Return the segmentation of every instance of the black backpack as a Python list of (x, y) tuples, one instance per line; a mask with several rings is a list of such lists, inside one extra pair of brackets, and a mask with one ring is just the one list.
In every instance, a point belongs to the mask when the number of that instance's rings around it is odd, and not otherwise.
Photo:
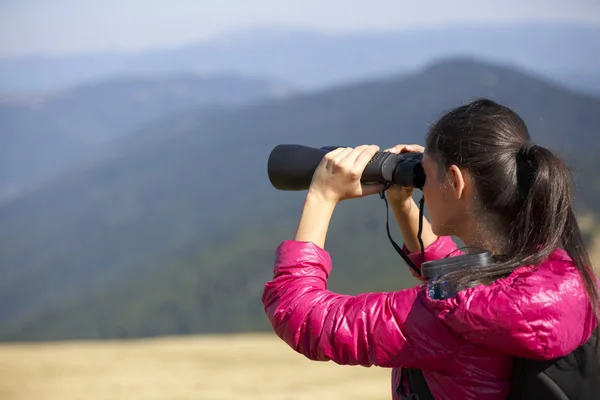
[[(597, 338), (594, 334), (587, 342), (565, 357), (546, 361), (542, 361), (516, 358), (515, 362), (511, 393), (507, 400), (600, 400), (600, 364), (595, 352)], [(407, 381), (410, 392), (409, 396), (400, 396), (404, 400), (435, 400), (431, 393), (421, 370), (415, 369), (403, 369), (403, 375)], [(402, 382), (397, 390), (400, 395)]]

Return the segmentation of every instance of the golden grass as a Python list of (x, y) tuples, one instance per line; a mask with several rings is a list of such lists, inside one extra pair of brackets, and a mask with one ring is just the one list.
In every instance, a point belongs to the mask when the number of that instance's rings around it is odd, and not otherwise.
[(75, 342), (24, 344), (0, 344), (0, 400), (116, 400), (120, 399), (167, 400), (261, 399), (265, 400), (328, 399), (389, 399), (391, 394), (390, 369), (341, 366), (331, 363), (313, 362), (294, 352), (273, 335), (237, 335), (233, 336), (179, 337), (148, 340), (97, 342)]
[(591, 234), (592, 238), (588, 244), (588, 250), (591, 260), (593, 266), (596, 273), (600, 275), (600, 224), (598, 223), (596, 215), (591, 213), (586, 213), (588, 214), (583, 214), (578, 217), (579, 226), (582, 232), (587, 234)]

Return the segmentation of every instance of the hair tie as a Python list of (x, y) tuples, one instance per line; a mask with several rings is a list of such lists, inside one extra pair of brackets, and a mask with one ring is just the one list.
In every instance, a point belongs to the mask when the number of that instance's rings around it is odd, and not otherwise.
[(532, 152), (537, 145), (531, 141), (526, 141), (521, 147), (517, 153), (516, 160), (517, 167), (516, 171), (517, 177), (517, 190), (520, 198), (524, 201), (530, 189), (531, 183), (535, 173), (535, 165), (532, 156)]
[(523, 144), (517, 153), (517, 158), (523, 161), (527, 161), (530, 160), (531, 155), (532, 151), (537, 145), (533, 142), (528, 140), (524, 143)]

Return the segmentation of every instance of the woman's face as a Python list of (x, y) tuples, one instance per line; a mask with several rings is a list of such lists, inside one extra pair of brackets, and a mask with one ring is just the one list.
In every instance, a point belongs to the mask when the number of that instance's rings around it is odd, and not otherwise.
[(461, 200), (457, 190), (456, 171), (452, 172), (449, 168), (444, 175), (440, 173), (440, 168), (433, 158), (425, 152), (423, 156), (422, 164), (426, 175), (426, 181), (423, 188), (423, 192), (433, 232), (439, 236), (459, 236), (460, 228), (465, 222), (465, 215), (464, 202)]

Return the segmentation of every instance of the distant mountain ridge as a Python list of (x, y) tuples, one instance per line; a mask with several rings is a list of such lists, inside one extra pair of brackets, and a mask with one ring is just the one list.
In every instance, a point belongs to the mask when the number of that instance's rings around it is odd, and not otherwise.
[[(420, 143), (432, 121), (449, 109), (477, 97), (489, 97), (513, 108), (526, 120), (534, 140), (563, 153), (577, 168), (579, 206), (600, 211), (600, 189), (595, 184), (600, 146), (596, 133), (600, 122), (600, 98), (579, 94), (511, 68), (465, 59), (451, 59), (431, 65), (421, 71), (399, 78), (364, 82), (327, 91), (299, 94), (283, 99), (260, 102), (194, 119), (192, 114), (181, 126), (176, 118), (162, 124), (153, 124), (153, 140), (115, 152), (115, 157), (87, 170), (76, 171), (0, 209), (0, 305), (0, 338), (6, 340), (33, 340), (84, 337), (128, 337), (191, 333), (224, 332), (264, 329), (266, 324), (260, 303), (260, 289), (271, 273), (273, 252), (279, 241), (292, 236), (305, 194), (274, 191), (267, 180), (266, 165), (270, 150), (279, 143), (298, 143), (313, 146), (338, 145)], [(330, 288), (347, 293), (372, 290), (391, 290), (415, 284), (385, 236), (385, 206), (375, 197), (341, 204), (332, 221), (327, 247), (335, 262)], [(395, 239), (402, 240), (391, 224)]]
[(560, 23), (529, 22), (503, 25), (466, 25), (378, 32), (360, 32), (348, 34), (327, 34), (313, 31), (269, 29), (245, 31), (218, 37), (200, 43), (177, 47), (144, 51), (134, 54), (107, 52), (61, 56), (35, 56), (12, 59), (0, 59), (0, 92), (36, 92), (68, 87), (83, 82), (126, 74), (153, 74), (191, 72), (202, 73), (232, 73), (236, 75), (282, 80), (298, 88), (315, 89), (363, 80), (376, 75), (383, 76), (400, 72), (413, 72), (438, 59), (455, 56), (475, 57), (527, 69), (575, 89), (600, 94), (600, 27)]
[(202, 77), (189, 74), (142, 77), (122, 77), (100, 81), (45, 95), (29, 96), (0, 96), (0, 129), (2, 133), (2, 145), (0, 149), (0, 200), (14, 197), (21, 191), (36, 185), (83, 161), (95, 156), (112, 142), (134, 134), (138, 130), (153, 122), (191, 110), (198, 112), (198, 108), (235, 107), (260, 99), (278, 98), (289, 94), (290, 88), (278, 82), (221, 75)]

